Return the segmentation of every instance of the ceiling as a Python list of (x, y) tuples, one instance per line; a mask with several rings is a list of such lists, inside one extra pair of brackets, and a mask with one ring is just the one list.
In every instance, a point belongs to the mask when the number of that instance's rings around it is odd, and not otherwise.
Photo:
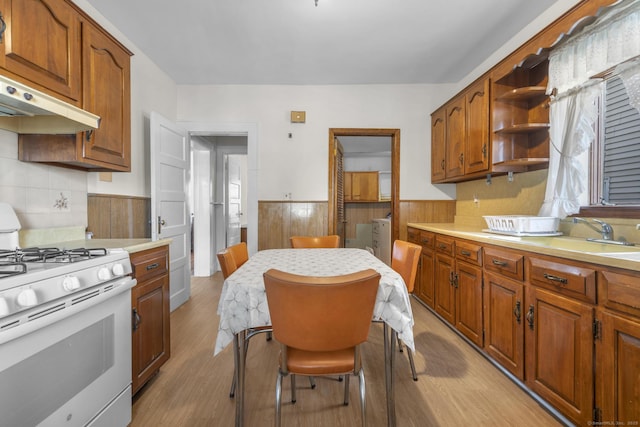
[(163, 0), (86, 0), (93, 6), (178, 84), (277, 84), (298, 85), (456, 83), (479, 65), (486, 58), (557, 0), (402, 0), (319, 0), (316, 7), (313, 0)]

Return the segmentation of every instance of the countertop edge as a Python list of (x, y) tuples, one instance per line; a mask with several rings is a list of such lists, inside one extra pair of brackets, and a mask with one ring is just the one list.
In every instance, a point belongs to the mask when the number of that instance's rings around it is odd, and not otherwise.
[[(615, 253), (618, 248), (603, 244), (594, 244), (579, 238), (562, 236), (554, 237), (516, 237), (495, 235), (487, 233), (472, 227), (457, 225), (453, 223), (407, 223), (408, 227), (488, 244), (511, 249), (518, 249), (533, 253), (552, 256), (595, 264), (606, 267), (619, 268), (632, 271), (640, 272), (640, 262), (632, 260), (620, 259), (609, 256), (603, 256), (592, 252), (548, 246), (547, 242), (554, 242), (548, 239), (555, 239), (559, 243), (567, 242), (575, 246), (582, 244), (600, 248), (602, 252), (610, 252)], [(639, 247), (633, 247), (627, 251), (640, 251)]]
[(154, 241), (150, 239), (91, 239), (67, 241), (50, 245), (64, 249), (77, 248), (81, 248), (79, 247), (90, 249), (100, 248), (111, 249), (123, 249), (130, 253), (134, 253), (170, 244), (172, 240), (171, 238), (162, 238)]

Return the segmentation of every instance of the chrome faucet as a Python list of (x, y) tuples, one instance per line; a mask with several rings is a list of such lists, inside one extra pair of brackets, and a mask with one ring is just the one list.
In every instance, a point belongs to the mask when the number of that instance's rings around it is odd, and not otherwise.
[[(609, 241), (613, 241), (613, 229), (610, 224), (606, 223), (607, 222), (597, 219), (590, 219), (594, 222), (600, 224), (601, 228), (599, 228), (594, 225), (586, 219), (577, 217), (573, 217), (573, 223), (583, 222), (592, 229), (601, 233), (601, 240)], [(591, 240), (590, 238), (586, 240)]]

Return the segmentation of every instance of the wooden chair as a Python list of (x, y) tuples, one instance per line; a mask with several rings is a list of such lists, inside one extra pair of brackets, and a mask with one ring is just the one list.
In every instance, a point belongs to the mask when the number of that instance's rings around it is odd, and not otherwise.
[(340, 244), (340, 236), (336, 235), (329, 235), (327, 236), (294, 236), (290, 237), (291, 244), (293, 248), (338, 248)]
[(359, 379), (362, 425), (365, 426), (365, 379), (360, 356), (360, 345), (367, 340), (381, 274), (369, 269), (347, 275), (328, 277), (314, 277), (297, 275), (271, 269), (264, 273), (265, 288), (273, 327), (274, 338), (281, 343), (280, 363), (276, 385), (276, 427), (281, 425), (282, 380), (284, 376), (291, 374), (292, 403), (295, 403), (295, 375), (316, 376), (345, 375), (344, 405), (349, 404), (349, 374), (357, 375)]
[[(416, 244), (400, 240), (396, 240), (393, 245), (391, 265), (392, 269), (399, 273), (403, 279), (409, 293), (412, 293), (414, 288), (418, 265), (422, 247)], [(418, 380), (415, 368), (412, 350), (407, 347), (407, 352), (412, 372), (413, 380), (416, 381)], [(401, 353), (403, 349), (402, 342), (398, 338), (399, 349)]]
[[(247, 261), (249, 257), (246, 243), (242, 242), (231, 246), (217, 253), (217, 258), (219, 262), (223, 276), (226, 279), (242, 265)], [(264, 327), (252, 328), (247, 331), (244, 342), (245, 356), (246, 357), (250, 338), (260, 333), (267, 333), (267, 341), (271, 340), (272, 329), (269, 325)], [(229, 395), (233, 398), (235, 394), (236, 380), (235, 371)]]

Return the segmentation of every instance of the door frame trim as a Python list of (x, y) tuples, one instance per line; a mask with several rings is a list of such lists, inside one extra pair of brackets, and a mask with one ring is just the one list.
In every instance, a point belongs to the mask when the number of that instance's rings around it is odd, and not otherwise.
[(329, 128), (328, 179), (328, 234), (335, 234), (337, 229), (336, 219), (337, 209), (337, 183), (334, 178), (335, 160), (332, 150), (334, 138), (342, 136), (386, 136), (391, 137), (391, 206), (392, 218), (391, 222), (392, 230), (392, 241), (395, 241), (399, 236), (399, 184), (400, 150), (400, 129), (366, 128)]

